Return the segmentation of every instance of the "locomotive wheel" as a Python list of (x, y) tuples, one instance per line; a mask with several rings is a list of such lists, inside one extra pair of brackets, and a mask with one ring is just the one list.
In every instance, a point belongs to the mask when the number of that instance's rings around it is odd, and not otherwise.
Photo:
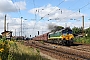
[(60, 44), (62, 44), (62, 40), (58, 40), (58, 44), (62, 45)]
[(64, 40), (62, 40), (62, 45), (65, 46), (66, 44)]
[(72, 42), (71, 40), (69, 45), (73, 45), (73, 40)]
[(66, 45), (70, 45), (70, 41), (66, 41)]

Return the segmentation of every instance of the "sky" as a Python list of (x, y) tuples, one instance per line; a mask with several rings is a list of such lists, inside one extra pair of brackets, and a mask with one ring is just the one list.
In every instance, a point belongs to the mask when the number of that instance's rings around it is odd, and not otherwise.
[(8, 31), (12, 31), (13, 32), (13, 36), (15, 36), (15, 32), (17, 36), (20, 36), (21, 34), (21, 17), (23, 17), (22, 20), (22, 35), (28, 37), (30, 37), (30, 34), (33, 38), (36, 34), (37, 37), (38, 33), (37, 35), (38, 30), (40, 33), (40, 35), (46, 33), (50, 31), (50, 29), (48, 29), (48, 27), (49, 25), (54, 26), (58, 26), (69, 27), (73, 28), (74, 27), (82, 27), (82, 16), (84, 16), (84, 23), (85, 23), (84, 27), (85, 27), (84, 29), (88, 28), (90, 25), (90, 0), (0, 0), (0, 32), (3, 32), (4, 30), (4, 24), (5, 14), (6, 16), (6, 20), (7, 26), (6, 26)]

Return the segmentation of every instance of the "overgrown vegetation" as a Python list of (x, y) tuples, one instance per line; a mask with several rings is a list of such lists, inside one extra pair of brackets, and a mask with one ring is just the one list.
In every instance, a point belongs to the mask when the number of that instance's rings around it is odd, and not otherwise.
[(0, 39), (0, 60), (14, 60), (13, 57), (14, 49), (17, 49), (17, 44), (13, 41), (15, 40), (12, 41), (8, 40), (7, 41), (5, 37), (1, 38)]
[(16, 60), (49, 60), (45, 58), (42, 58), (40, 55), (40, 50), (39, 49), (35, 49), (31, 47), (24, 46), (22, 43), (18, 42), (16, 43), (18, 47), (18, 51), (17, 49), (14, 50), (13, 59)]
[(75, 38), (74, 41), (75, 42), (87, 44), (90, 44), (90, 37), (77, 37), (79, 38)]
[(7, 39), (3, 38), (1, 39), (0, 40), (0, 60), (49, 60), (45, 58), (42, 58), (40, 55), (40, 50), (39, 49), (35, 49), (31, 47), (24, 46), (22, 41), (22, 43), (20, 42), (16, 42), (15, 40), (9, 41), (11, 40), (5, 40)]
[(44, 44), (44, 41), (40, 41), (40, 43)]
[(90, 27), (86, 29), (84, 29), (84, 32), (82, 27), (77, 28), (79, 27), (74, 27), (73, 29), (72, 27), (73, 34), (77, 35), (81, 35), (80, 34), (84, 33), (84, 37), (86, 33), (88, 38), (89, 36), (90, 38)]
[(82, 27), (78, 28), (79, 27), (74, 27), (73, 29), (72, 27), (73, 34), (78, 35), (76, 34), (81, 34), (82, 32)]
[[(74, 41), (80, 43), (90, 44), (90, 27), (86, 29), (84, 29), (84, 32), (83, 31), (82, 27), (78, 28), (79, 27), (75, 27), (71, 29), (73, 30), (73, 34), (77, 35), (77, 37), (75, 37)], [(83, 34), (82, 33), (84, 33), (84, 34), (83, 37), (78, 36)]]

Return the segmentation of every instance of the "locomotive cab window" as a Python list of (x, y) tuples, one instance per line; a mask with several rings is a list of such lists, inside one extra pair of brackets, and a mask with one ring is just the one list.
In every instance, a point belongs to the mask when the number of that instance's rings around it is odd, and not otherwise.
[(67, 33), (64, 29), (62, 32), (63, 35), (66, 35)]
[(72, 34), (72, 30), (70, 30), (69, 29), (68, 34)]

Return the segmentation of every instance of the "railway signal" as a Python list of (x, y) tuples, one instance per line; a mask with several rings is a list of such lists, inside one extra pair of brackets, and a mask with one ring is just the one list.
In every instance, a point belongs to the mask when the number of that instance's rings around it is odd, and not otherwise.
[(39, 36), (39, 32), (38, 30), (38, 34)]
[(31, 38), (31, 35), (30, 36)]

